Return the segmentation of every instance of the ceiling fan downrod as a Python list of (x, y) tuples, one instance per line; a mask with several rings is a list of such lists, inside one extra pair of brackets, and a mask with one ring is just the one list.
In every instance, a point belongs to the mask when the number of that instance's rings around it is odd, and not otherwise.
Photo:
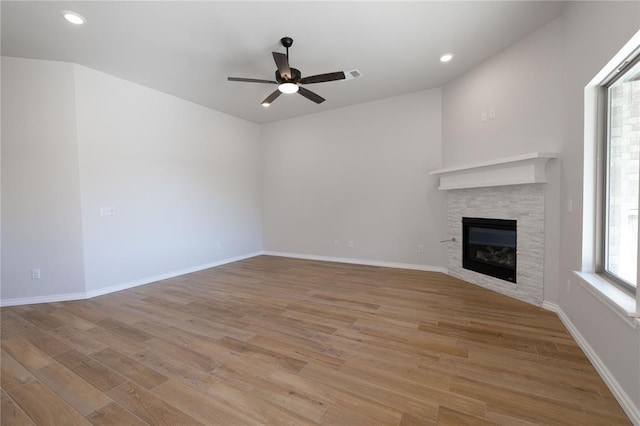
[(287, 60), (289, 60), (289, 47), (291, 47), (293, 43), (293, 39), (290, 37), (285, 37), (281, 38), (281, 44), (285, 47), (286, 51)]

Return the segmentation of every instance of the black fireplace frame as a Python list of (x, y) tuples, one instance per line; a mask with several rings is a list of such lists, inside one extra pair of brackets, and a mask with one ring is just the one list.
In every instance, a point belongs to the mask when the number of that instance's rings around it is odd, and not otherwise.
[[(507, 281), (515, 284), (517, 272), (517, 220), (494, 219), (462, 217), (463, 238), (462, 245), (462, 264), (463, 268)], [(497, 265), (476, 261), (470, 256), (468, 243), (470, 226), (503, 230), (512, 230), (515, 232), (516, 244), (516, 255), (513, 268), (508, 268)]]

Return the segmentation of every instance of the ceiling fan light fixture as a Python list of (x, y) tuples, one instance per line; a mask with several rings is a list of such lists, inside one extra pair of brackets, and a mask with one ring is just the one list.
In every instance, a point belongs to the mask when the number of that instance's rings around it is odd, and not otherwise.
[(453, 59), (454, 55), (453, 53), (445, 53), (440, 57), (440, 61), (444, 63), (451, 61)]
[(86, 18), (76, 12), (67, 10), (62, 10), (64, 11), (61, 11), (62, 16), (69, 22), (76, 25), (81, 25), (85, 23), (86, 22)]
[(300, 87), (296, 84), (288, 82), (286, 82), (279, 85), (278, 88), (279, 91), (286, 94), (290, 94), (298, 92), (299, 88)]

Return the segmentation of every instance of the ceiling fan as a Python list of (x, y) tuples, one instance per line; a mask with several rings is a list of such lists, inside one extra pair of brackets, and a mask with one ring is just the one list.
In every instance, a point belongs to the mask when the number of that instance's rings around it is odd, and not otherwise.
[(286, 54), (275, 52), (272, 53), (277, 69), (275, 72), (275, 81), (259, 79), (234, 77), (228, 77), (229, 81), (272, 84), (277, 84), (278, 88), (261, 102), (263, 106), (267, 107), (277, 98), (283, 93), (289, 94), (297, 92), (306, 98), (318, 104), (322, 103), (326, 100), (317, 94), (301, 86), (302, 85), (326, 82), (345, 79), (345, 73), (341, 71), (304, 77), (298, 69), (290, 67), (289, 62), (289, 48), (293, 43), (293, 39), (289, 37), (282, 37), (281, 42), (282, 46), (286, 48)]

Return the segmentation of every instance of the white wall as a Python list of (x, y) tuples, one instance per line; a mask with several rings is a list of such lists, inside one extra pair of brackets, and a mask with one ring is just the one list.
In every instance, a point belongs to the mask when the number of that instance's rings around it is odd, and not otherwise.
[[(261, 250), (260, 169), (259, 126), (195, 104), (80, 66), (76, 66), (76, 90), (86, 281), (88, 291), (199, 266)], [(116, 216), (99, 216), (102, 206), (115, 206)]]
[[(445, 85), (443, 89), (443, 166), (455, 166), (537, 152), (559, 152), (562, 140), (562, 19), (556, 19), (484, 63)], [(559, 180), (560, 160), (552, 160), (547, 167), (549, 181), (545, 188), (545, 240), (544, 293), (545, 300), (554, 302), (558, 300), (559, 234), (560, 184)], [(495, 108), (497, 118), (481, 121), (481, 113), (488, 113), (491, 108)]]
[[(435, 89), (264, 125), (262, 129), (263, 150), (263, 208), (264, 250), (269, 251), (444, 267), (446, 263), (446, 247), (438, 241), (446, 238), (446, 206), (444, 194), (437, 190), (437, 179), (428, 175), (428, 171), (441, 167), (441, 91)], [(417, 253), (419, 243), (425, 246), (425, 253)], [(334, 240), (340, 240), (341, 247), (335, 247)], [(348, 247), (348, 240), (354, 240), (354, 247)]]
[[(81, 226), (78, 157), (76, 134), (73, 65), (66, 63), (28, 60), (3, 57), (1, 65), (2, 79), (2, 269), (1, 299), (24, 298), (60, 294), (72, 294), (84, 291), (83, 252)], [(40, 268), (41, 280), (31, 280), (31, 268)]]
[[(2, 303), (7, 304), (73, 298), (130, 285), (256, 253), (261, 250), (260, 126), (73, 64), (2, 57), (2, 246)], [(100, 216), (100, 207), (115, 207), (115, 216)], [(31, 268), (41, 268), (42, 280), (31, 280)]]
[[(561, 196), (564, 203), (573, 198), (574, 212), (568, 213), (566, 209), (561, 209), (560, 262), (561, 266), (559, 282), (563, 284), (559, 293), (559, 305), (634, 403), (640, 420), (640, 334), (581, 286), (577, 285), (577, 280), (571, 271), (581, 269), (583, 157), (584, 137), (584, 88), (587, 84), (640, 28), (640, 2), (569, 2), (563, 14), (563, 84), (564, 106), (563, 121), (564, 142), (561, 150), (563, 170)], [(574, 284), (568, 294), (566, 286), (567, 280), (572, 280)]]
[[(556, 19), (504, 51), (443, 86), (443, 167), (462, 165), (481, 161), (498, 159), (538, 151), (557, 151), (561, 143), (561, 114), (562, 110), (561, 93), (562, 23), (560, 19)], [(496, 119), (481, 122), (481, 113), (488, 111), (495, 107)]]

